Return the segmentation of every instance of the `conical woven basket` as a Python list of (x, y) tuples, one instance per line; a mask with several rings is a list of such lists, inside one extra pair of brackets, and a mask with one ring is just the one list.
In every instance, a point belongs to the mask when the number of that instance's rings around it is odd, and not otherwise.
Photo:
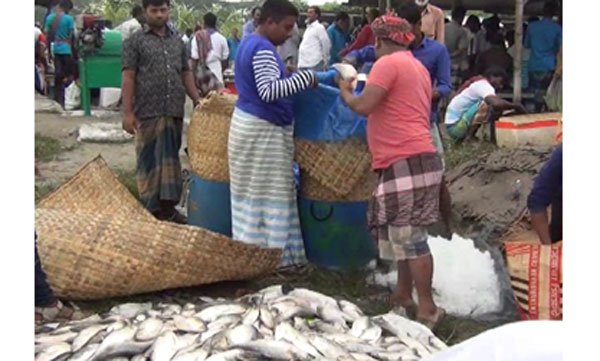
[(343, 141), (337, 142), (312, 142), (299, 139), (295, 139), (295, 156), (296, 160), (299, 164), (301, 170), (305, 171), (313, 178), (317, 180), (337, 196), (342, 197), (348, 195), (369, 170), (371, 165), (371, 157), (365, 140), (354, 137)]
[(158, 221), (142, 208), (124, 186), (119, 183), (102, 158), (98, 157), (82, 169), (68, 182), (40, 203), (36, 211), (36, 229), (38, 236), (38, 251), (52, 289), (60, 297), (68, 299), (95, 299), (127, 295), (210, 283), (227, 280), (249, 279), (273, 272), (280, 263), (281, 250), (265, 249), (233, 241), (225, 236), (196, 227)]
[(206, 180), (221, 182), (229, 182), (228, 155), (228, 138), (230, 123), (237, 96), (225, 94), (219, 94), (212, 92), (203, 100), (192, 116), (187, 136), (188, 152), (192, 169), (197, 175)]

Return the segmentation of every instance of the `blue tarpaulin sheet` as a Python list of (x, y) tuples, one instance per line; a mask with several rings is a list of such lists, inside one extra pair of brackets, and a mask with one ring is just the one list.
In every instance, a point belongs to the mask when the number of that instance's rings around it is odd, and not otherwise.
[(340, 97), (340, 93), (337, 88), (322, 84), (328, 82), (322, 81), (317, 88), (308, 90), (295, 95), (293, 98), (293, 108), (295, 120), (295, 137), (311, 141), (341, 141), (351, 136), (366, 137), (366, 118), (357, 114), (350, 110)]

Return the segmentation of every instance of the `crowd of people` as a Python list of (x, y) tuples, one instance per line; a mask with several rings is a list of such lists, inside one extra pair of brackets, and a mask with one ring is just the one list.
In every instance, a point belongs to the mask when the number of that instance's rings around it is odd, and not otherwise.
[[(365, 85), (358, 93), (353, 86), (353, 80), (335, 76), (335, 83), (346, 106), (367, 118), (367, 140), (378, 181), (367, 213), (368, 224), (378, 244), (380, 258), (398, 262), (398, 282), (393, 301), (398, 310), (434, 329), (446, 313), (433, 300), (431, 287), (433, 260), (427, 241), (427, 226), (441, 219), (450, 233), (451, 198), (444, 180), (443, 147), (438, 129), (440, 102), (450, 100), (443, 118), (450, 136), (456, 140), (472, 137), (480, 124), (507, 109), (525, 111), (522, 105), (505, 101), (498, 94), (506, 81), (508, 61), (497, 55), (504, 43), (496, 17), (485, 19), (482, 30), (471, 16), (463, 27), (465, 12), (460, 8), (453, 9), (451, 22), (444, 24), (443, 11), (424, 0), (409, 1), (388, 15), (381, 16), (376, 10), (369, 11), (366, 22), (351, 40), (348, 14), (340, 12), (327, 28), (319, 22), (320, 10), (311, 6), (307, 12), (307, 28), (300, 41), (297, 26), (298, 10), (289, 0), (266, 0), (261, 7), (252, 10), (250, 19), (243, 25), (241, 40), (234, 31), (228, 40), (218, 31), (218, 18), (212, 13), (204, 14), (202, 26), (182, 35), (169, 25), (169, 0), (142, 0), (142, 15), (135, 8), (130, 23), (122, 31), (136, 27), (123, 43), (123, 129), (135, 135), (137, 163), (136, 173), (140, 200), (158, 219), (182, 223), (187, 221), (174, 209), (182, 194), (181, 164), (179, 159), (186, 95), (196, 104), (208, 91), (223, 88), (223, 72), (233, 61), (238, 99), (232, 116), (228, 142), (233, 240), (283, 250), (282, 266), (303, 264), (306, 260), (300, 227), (293, 171), (293, 114), (290, 96), (317, 86), (331, 64), (339, 61), (354, 64), (369, 75)], [(552, 20), (554, 5), (545, 5), (545, 19), (530, 24), (525, 35), (525, 47), (531, 49), (529, 56), (530, 84), (542, 84), (555, 74), (557, 54), (560, 48), (560, 30)], [(543, 172), (529, 203), (536, 216), (536, 229), (544, 229), (540, 237), (544, 243), (562, 238), (554, 217), (552, 230), (540, 212), (556, 200), (558, 168), (562, 168), (561, 148)], [(72, 44), (61, 41), (72, 35), (72, 19), (65, 14), (68, 10), (60, 6), (47, 22), (57, 63), (67, 64)], [(418, 294), (418, 304), (412, 298), (413, 286)]]

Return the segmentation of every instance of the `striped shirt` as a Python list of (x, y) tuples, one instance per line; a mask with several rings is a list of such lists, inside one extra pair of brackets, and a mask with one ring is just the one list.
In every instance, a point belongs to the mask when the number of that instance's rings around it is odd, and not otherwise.
[(292, 124), (293, 116), (290, 96), (308, 88), (315, 82), (315, 74), (310, 71), (301, 71), (286, 77), (284, 65), (275, 48), (267, 39), (254, 33), (243, 40), (238, 50), (235, 67), (235, 83), (239, 96), (236, 106), (246, 112), (277, 125), (284, 126)]

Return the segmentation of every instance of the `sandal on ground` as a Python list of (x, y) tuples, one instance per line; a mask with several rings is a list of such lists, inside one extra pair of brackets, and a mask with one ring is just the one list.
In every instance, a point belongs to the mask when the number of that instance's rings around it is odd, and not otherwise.
[(35, 320), (36, 324), (42, 324), (55, 321), (64, 321), (79, 320), (88, 316), (85, 313), (74, 306), (73, 307), (63, 304), (60, 300), (56, 300), (53, 304), (47, 307), (35, 307)]
[(425, 319), (421, 318), (417, 320), (418, 322), (423, 324), (424, 325), (434, 332), (436, 331), (440, 324), (446, 316), (446, 312), (443, 308), (439, 307), (438, 306), (436, 313), (433, 318), (429, 319)]

